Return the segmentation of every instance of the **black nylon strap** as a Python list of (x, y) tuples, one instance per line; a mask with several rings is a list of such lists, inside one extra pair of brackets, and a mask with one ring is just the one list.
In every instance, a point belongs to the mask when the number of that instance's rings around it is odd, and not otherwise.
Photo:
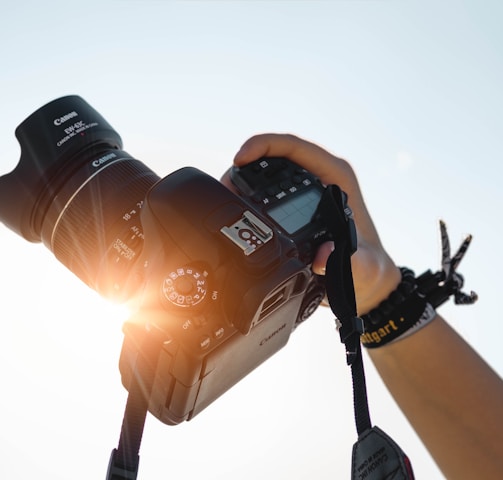
[(330, 306), (338, 321), (341, 340), (346, 346), (347, 363), (351, 366), (355, 419), (358, 439), (353, 448), (351, 471), (351, 480), (381, 480), (385, 479), (406, 480), (415, 480), (409, 459), (393, 440), (376, 426), (372, 427), (369, 411), (360, 337), (364, 330), (363, 321), (357, 314), (350, 257), (356, 250), (356, 234), (351, 212), (346, 203), (346, 196), (337, 186), (333, 185), (326, 188), (320, 203), (319, 210), (333, 238), (335, 248), (327, 260), (326, 271), (326, 291)]
[(351, 256), (356, 250), (356, 233), (351, 211), (346, 204), (346, 196), (337, 185), (331, 185), (325, 190), (320, 203), (319, 210), (333, 238), (335, 247), (327, 261), (325, 278), (327, 295), (331, 309), (340, 323), (339, 330), (341, 340), (345, 345), (348, 364), (351, 368), (353, 383), (353, 396), (356, 428), (359, 435), (371, 427), (366, 388), (366, 384), (360, 342), (360, 336), (363, 332), (363, 321), (357, 316), (351, 262)]
[(139, 466), (139, 452), (148, 408), (148, 404), (154, 378), (156, 364), (160, 347), (158, 342), (151, 338), (147, 334), (138, 353), (135, 367), (132, 372), (131, 380), (128, 390), (128, 397), (126, 405), (117, 449), (112, 450), (109, 463), (106, 480), (136, 480)]

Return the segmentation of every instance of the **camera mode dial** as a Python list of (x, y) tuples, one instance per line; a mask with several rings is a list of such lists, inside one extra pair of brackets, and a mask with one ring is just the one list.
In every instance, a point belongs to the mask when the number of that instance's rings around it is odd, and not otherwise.
[(206, 296), (208, 288), (207, 278), (208, 272), (199, 269), (191, 266), (185, 266), (172, 271), (164, 279), (162, 287), (162, 291), (164, 298), (170, 302), (170, 304), (180, 307), (191, 307), (196, 305), (203, 301)]

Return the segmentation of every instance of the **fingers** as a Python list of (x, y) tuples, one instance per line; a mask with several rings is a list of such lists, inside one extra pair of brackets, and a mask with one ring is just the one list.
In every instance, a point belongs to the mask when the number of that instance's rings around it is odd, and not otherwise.
[(334, 242), (324, 242), (318, 249), (312, 264), (312, 269), (315, 274), (320, 275), (325, 275), (326, 268), (326, 264), (329, 256), (334, 249)]
[(378, 236), (364, 203), (355, 173), (350, 164), (345, 160), (329, 153), (324, 149), (314, 144), (293, 135), (285, 134), (260, 134), (252, 137), (244, 143), (234, 159), (235, 165), (241, 166), (264, 156), (277, 156), (286, 157), (298, 164), (315, 175), (325, 184), (336, 184), (348, 194), (348, 202), (353, 212), (359, 235), (364, 236), (369, 243), (379, 244)]
[(348, 193), (358, 188), (356, 177), (349, 163), (342, 159), (333, 155), (316, 145), (293, 135), (283, 134), (263, 134), (252, 137), (245, 142), (235, 157), (234, 162), (238, 166), (246, 164), (264, 156), (275, 156), (286, 157), (298, 164), (318, 177), (324, 184), (336, 183)]

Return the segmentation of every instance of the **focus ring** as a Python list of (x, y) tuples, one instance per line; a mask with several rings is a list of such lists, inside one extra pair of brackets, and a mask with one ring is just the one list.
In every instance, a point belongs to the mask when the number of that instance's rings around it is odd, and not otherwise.
[(139, 215), (142, 202), (149, 188), (160, 178), (142, 163), (127, 156), (121, 157), (116, 154), (117, 158), (101, 165), (97, 171), (91, 161), (75, 172), (71, 180), (67, 182), (54, 199), (44, 219), (42, 238), (60, 261), (92, 288), (107, 296), (120, 296), (120, 289), (134, 260), (141, 251), (143, 237)]

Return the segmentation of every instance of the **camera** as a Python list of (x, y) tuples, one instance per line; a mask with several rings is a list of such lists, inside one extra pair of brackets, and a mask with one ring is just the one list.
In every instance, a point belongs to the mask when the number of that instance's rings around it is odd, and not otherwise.
[(293, 330), (316, 310), (326, 293), (322, 279), (312, 273), (310, 266), (317, 246), (330, 237), (317, 209), (324, 187), (317, 178), (285, 158), (262, 158), (249, 165), (231, 170), (231, 179), (236, 188), (236, 194), (207, 174), (193, 167), (181, 168), (162, 179), (144, 164), (123, 151), (121, 138), (100, 114), (79, 96), (67, 96), (52, 101), (28, 117), (15, 131), (21, 147), (21, 159), (14, 170), (0, 178), (0, 221), (28, 241), (44, 243), (62, 263), (90, 287), (104, 296), (131, 305), (132, 315), (123, 325), (124, 338), (119, 364), (122, 381), (126, 389), (143, 373), (136, 368), (138, 355), (147, 356), (153, 373), (152, 385), (148, 392), (148, 410), (165, 424), (174, 425), (191, 419), (286, 344)]

